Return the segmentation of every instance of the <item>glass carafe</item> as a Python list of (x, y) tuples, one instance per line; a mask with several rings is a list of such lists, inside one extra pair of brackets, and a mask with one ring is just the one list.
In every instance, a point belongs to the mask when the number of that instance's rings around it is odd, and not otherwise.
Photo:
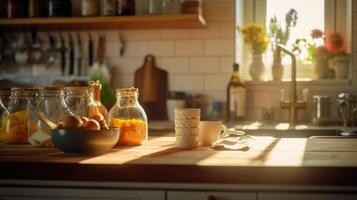
[(7, 110), (7, 112), (2, 119), (2, 131), (0, 134), (0, 138), (3, 143), (10, 144), (28, 144), (28, 133), (31, 133), (37, 129), (36, 124), (28, 124), (28, 120), (30, 113), (38, 103), (38, 89), (32, 88), (12, 88), (11, 90), (10, 101)]
[[(43, 115), (49, 120), (55, 123), (55, 124), (59, 124), (63, 119), (66, 115), (65, 110), (61, 104), (60, 97), (61, 88), (57, 87), (47, 87), (40, 89), (39, 96), (39, 103), (31, 114), (29, 120), (28, 125), (29, 133), (28, 131), (29, 139), (29, 143), (34, 146), (48, 147), (52, 146), (51, 137), (51, 128), (40, 119), (38, 115)], [(31, 130), (32, 126), (36, 128), (35, 130)]]
[(148, 135), (148, 129), (147, 118), (146, 114), (144, 110), (141, 106), (138, 101), (138, 93), (139, 93), (137, 88), (126, 88), (124, 89), (117, 89), (116, 94), (117, 98), (117, 102), (109, 112), (109, 118), (110, 126), (120, 128), (120, 137), (118, 143), (120, 145), (140, 145), (143, 141), (147, 139)]
[(108, 112), (106, 108), (101, 102), (101, 88), (102, 86), (99, 81), (89, 81), (89, 97), (91, 98), (89, 102), (88, 117), (91, 118), (92, 118), (92, 116), (98, 113), (102, 114), (105, 120), (108, 120)]

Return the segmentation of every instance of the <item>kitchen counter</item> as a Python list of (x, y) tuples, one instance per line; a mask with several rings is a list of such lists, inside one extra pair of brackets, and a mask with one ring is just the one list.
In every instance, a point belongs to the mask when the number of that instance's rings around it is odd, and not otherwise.
[(65, 155), (61, 152), (52, 148), (37, 148), (26, 145), (0, 145), (0, 180), (40, 180), (114, 182), (188, 183), (217, 184), (251, 184), (280, 185), (284, 184), (295, 185), (323, 185), (346, 186), (357, 186), (357, 139), (323, 139), (289, 138), (256, 137), (255, 145), (247, 151), (219, 151), (206, 147), (201, 147), (191, 150), (181, 150), (176, 147), (174, 137), (168, 136), (152, 137), (143, 145), (134, 147), (118, 147), (103, 155), (95, 156), (81, 156)]

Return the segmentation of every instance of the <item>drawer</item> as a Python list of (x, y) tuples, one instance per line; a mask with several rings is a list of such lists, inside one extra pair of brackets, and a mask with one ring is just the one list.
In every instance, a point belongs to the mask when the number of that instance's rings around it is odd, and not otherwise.
[(109, 200), (165, 200), (165, 191), (139, 190), (116, 190), (112, 189), (108, 190), (92, 189), (72, 189), (50, 188), (36, 188), (26, 187), (22, 188), (10, 187), (0, 187), (0, 200), (18, 200), (22, 199), (27, 200), (36, 200), (34, 199), (43, 200), (61, 199), (65, 200), (88, 199), (92, 200), (96, 199)]
[(357, 199), (357, 195), (355, 194), (349, 194), (321, 193), (258, 193), (258, 200), (355, 200)]
[(181, 200), (185, 199), (196, 200), (256, 200), (256, 193), (247, 193), (241, 192), (243, 193), (237, 192), (238, 193), (232, 192), (209, 192), (203, 191), (205, 192), (191, 191), (168, 191), (167, 194), (167, 200)]

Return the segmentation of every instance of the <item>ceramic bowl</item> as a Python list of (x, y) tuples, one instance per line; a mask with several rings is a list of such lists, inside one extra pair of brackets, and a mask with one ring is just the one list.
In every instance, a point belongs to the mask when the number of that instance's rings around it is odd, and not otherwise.
[(99, 154), (104, 153), (110, 149), (115, 146), (118, 141), (120, 134), (120, 129), (116, 128), (110, 128), (109, 130), (91, 131), (84, 130), (64, 129), (56, 129), (52, 130), (51, 134), (52, 142), (55, 147), (67, 154)]

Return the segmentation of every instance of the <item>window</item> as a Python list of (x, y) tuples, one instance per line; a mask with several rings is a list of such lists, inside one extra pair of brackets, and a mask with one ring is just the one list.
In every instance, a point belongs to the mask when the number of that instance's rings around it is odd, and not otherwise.
[[(351, 5), (351, 0), (236, 0), (236, 22), (238, 27), (244, 25), (253, 23), (264, 24), (268, 27), (270, 19), (275, 15), (282, 26), (285, 26), (285, 14), (292, 8), (296, 10), (298, 14), (298, 18), (296, 27), (292, 28), (287, 45), (290, 49), (297, 38), (309, 38), (312, 29), (320, 29), (327, 35), (333, 32), (340, 32), (346, 40), (346, 44), (350, 45), (350, 39), (351, 13), (350, 9)], [(242, 75), (245, 80), (251, 79), (249, 73), (250, 57), (249, 47), (243, 44), (241, 33), (237, 32), (236, 49), (236, 60), (242, 64)], [(297, 77), (301, 80), (310, 80), (313, 76), (314, 67), (312, 62), (305, 59), (299, 59), (297, 69)], [(272, 50), (268, 49), (265, 54), (265, 80), (272, 80), (271, 67), (273, 60)], [(282, 60), (282, 64), (285, 66), (283, 79), (290, 79), (290, 68), (291, 62), (289, 57), (285, 56)], [(347, 51), (350, 52), (351, 47), (347, 45)]]

